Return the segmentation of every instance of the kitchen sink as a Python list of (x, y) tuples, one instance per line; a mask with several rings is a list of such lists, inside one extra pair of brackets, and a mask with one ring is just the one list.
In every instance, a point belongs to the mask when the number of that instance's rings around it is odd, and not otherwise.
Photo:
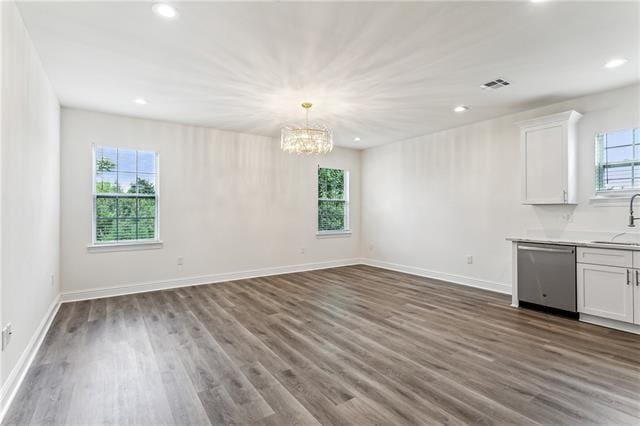
[(592, 243), (602, 244), (619, 245), (636, 246), (640, 246), (640, 243), (632, 242), (626, 242), (606, 241), (601, 241), (595, 240), (597, 241), (592, 241)]

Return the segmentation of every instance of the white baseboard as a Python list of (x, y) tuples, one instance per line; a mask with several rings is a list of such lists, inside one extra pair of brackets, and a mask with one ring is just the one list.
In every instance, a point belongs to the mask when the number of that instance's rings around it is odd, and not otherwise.
[(373, 259), (363, 258), (360, 263), (367, 265), (423, 277), (436, 279), (453, 283), (487, 290), (505, 294), (511, 294), (511, 285), (507, 283), (503, 283), (464, 276), (441, 272), (384, 261)]
[(61, 294), (61, 302), (67, 302), (93, 299), (168, 289), (190, 286), (210, 284), (236, 280), (284, 274), (331, 268), (343, 266), (353, 265), (361, 263), (359, 258), (310, 263), (277, 267), (273, 267), (244, 271), (209, 275), (175, 279), (140, 283), (77, 291), (65, 292)]
[(511, 284), (502, 283), (446, 273), (372, 259), (362, 258), (352, 258), (339, 260), (292, 265), (209, 275), (139, 283), (91, 289), (78, 291), (63, 292), (60, 297), (60, 303), (85, 300), (176, 288), (217, 283), (236, 280), (308, 271), (360, 264), (368, 265), (410, 274), (488, 290), (511, 295)]
[(0, 422), (2, 422), (8, 410), (34, 359), (57, 313), (60, 306), (60, 298), (58, 295), (49, 307), (47, 312), (25, 348), (0, 391)]
[(599, 317), (581, 313), (579, 316), (580, 321), (609, 328), (611, 328), (640, 335), (640, 325), (637, 325), (623, 322), (606, 318)]

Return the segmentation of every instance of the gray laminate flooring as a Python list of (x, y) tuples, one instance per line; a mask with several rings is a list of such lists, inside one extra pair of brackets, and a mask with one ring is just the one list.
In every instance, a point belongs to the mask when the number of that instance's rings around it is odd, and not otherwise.
[(5, 420), (5, 424), (377, 424), (592, 424), (640, 424), (640, 336), (611, 330), (537, 312), (511, 308), (507, 296), (365, 266), (354, 266), (63, 304)]

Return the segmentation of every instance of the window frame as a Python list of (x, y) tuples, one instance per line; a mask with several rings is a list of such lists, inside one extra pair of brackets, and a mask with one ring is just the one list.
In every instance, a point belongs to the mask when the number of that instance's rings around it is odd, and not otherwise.
[(609, 163), (605, 161), (600, 162), (600, 155), (606, 148), (600, 146), (599, 138), (602, 134), (606, 139), (606, 135), (627, 130), (631, 130), (632, 137), (631, 146), (634, 155), (634, 159), (627, 162), (616, 162), (621, 165), (625, 164), (631, 167), (631, 177), (632, 181), (637, 179), (640, 183), (640, 176), (634, 176), (634, 165), (640, 166), (640, 157), (636, 158), (636, 146), (640, 147), (640, 138), (636, 139), (636, 134), (640, 135), (640, 126), (636, 126), (624, 127), (612, 130), (602, 131), (596, 132), (594, 139), (594, 176), (593, 180), (594, 188), (594, 196), (590, 199), (594, 201), (621, 198), (625, 198), (634, 193), (640, 192), (640, 186), (622, 189), (601, 189), (599, 182), (600, 177), (606, 167)]
[[(351, 235), (350, 222), (350, 171), (346, 169), (318, 165), (315, 175), (316, 175), (316, 215), (315, 219), (316, 225), (316, 236), (319, 237), (342, 236), (347, 236)], [(344, 229), (340, 230), (319, 230), (319, 201), (337, 201), (344, 202)], [(319, 173), (320, 169), (327, 169), (340, 170), (343, 172), (344, 186), (344, 192), (345, 196), (344, 199), (338, 199), (320, 198), (319, 187)]]
[[(92, 236), (91, 244), (87, 246), (89, 249), (112, 248), (116, 249), (121, 247), (125, 249), (138, 247), (155, 248), (161, 247), (162, 243), (160, 236), (160, 169), (159, 152), (154, 150), (146, 150), (134, 148), (125, 148), (118, 146), (111, 146), (92, 144), (92, 228), (91, 232)], [(98, 196), (118, 198), (120, 195), (104, 194), (98, 194), (96, 191), (96, 158), (96, 150), (101, 147), (105, 148), (126, 149), (136, 151), (136, 156), (138, 151), (150, 152), (154, 152), (155, 172), (154, 194), (155, 204), (154, 238), (146, 239), (103, 241), (97, 241), (97, 202)], [(151, 197), (141, 197), (137, 193), (134, 199), (143, 198), (153, 198)]]

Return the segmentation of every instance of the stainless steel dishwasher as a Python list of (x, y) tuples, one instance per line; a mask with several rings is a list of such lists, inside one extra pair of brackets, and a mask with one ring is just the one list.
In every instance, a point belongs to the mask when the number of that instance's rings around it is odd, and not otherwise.
[(576, 313), (576, 248), (572, 246), (547, 244), (519, 243), (518, 248), (518, 298), (522, 306), (527, 307), (527, 304), (532, 304), (536, 307), (544, 307), (559, 310), (570, 313)]

